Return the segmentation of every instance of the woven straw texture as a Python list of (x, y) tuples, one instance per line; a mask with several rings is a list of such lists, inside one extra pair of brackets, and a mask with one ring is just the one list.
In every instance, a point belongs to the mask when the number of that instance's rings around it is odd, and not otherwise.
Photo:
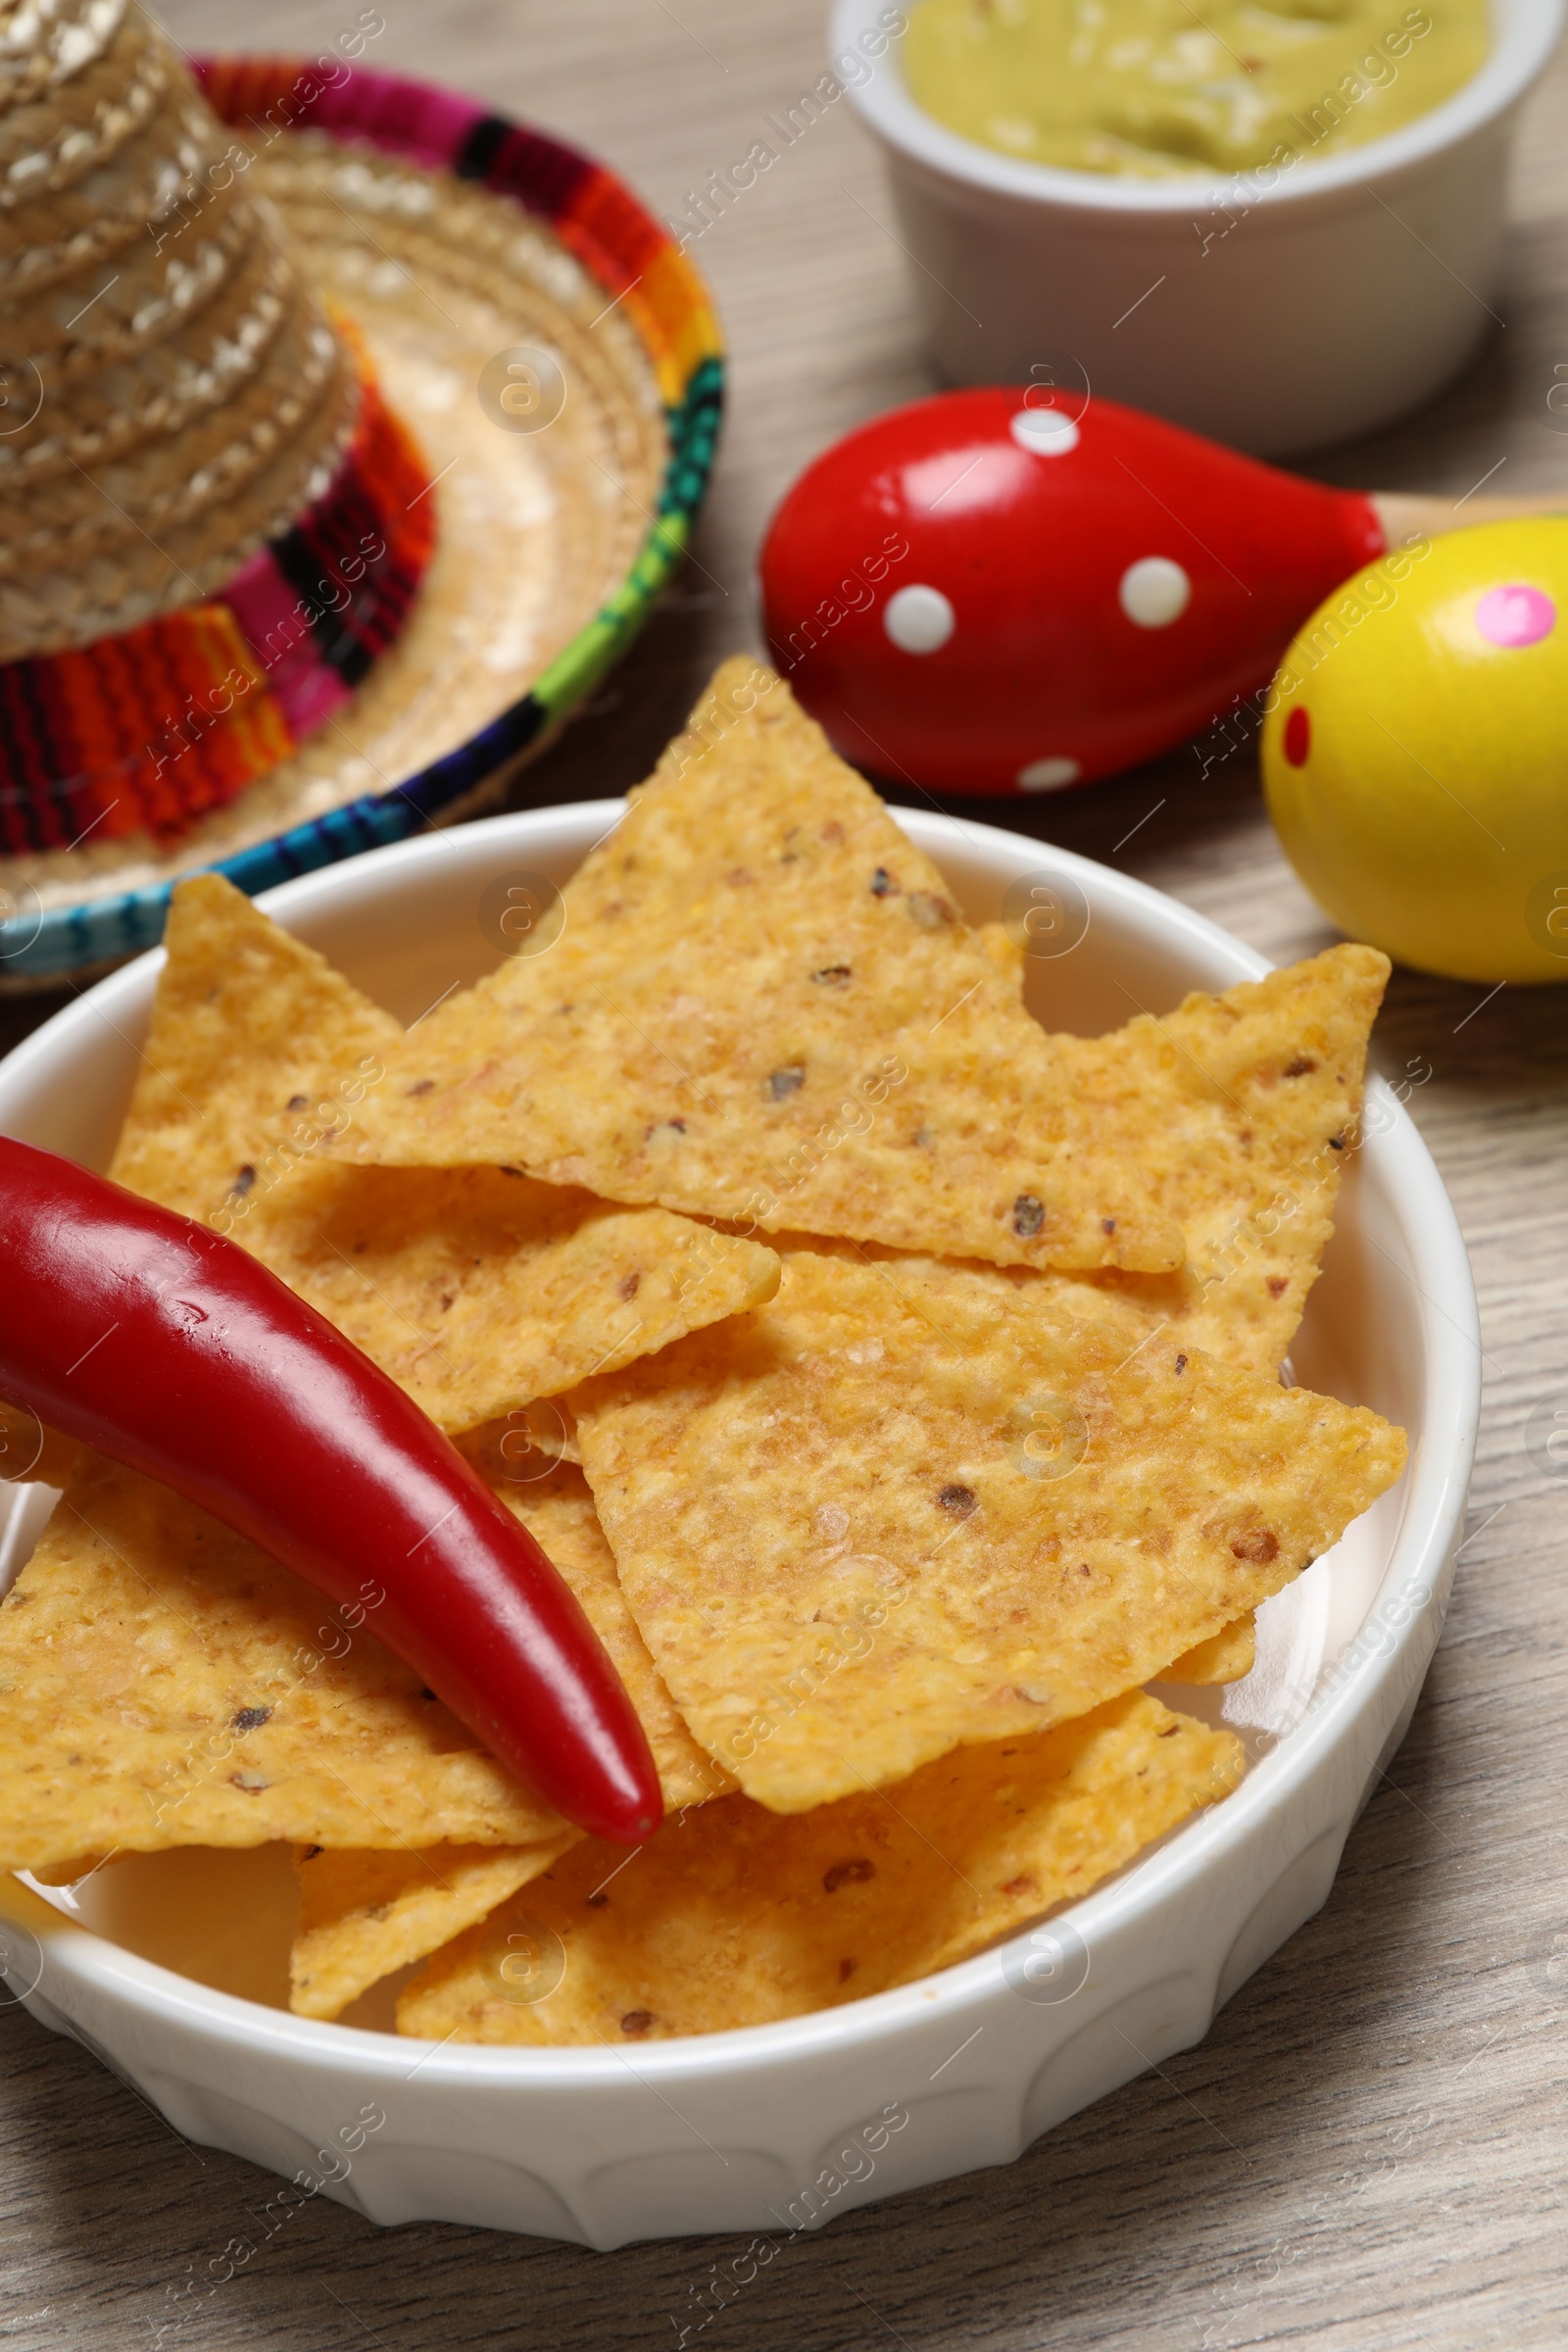
[(326, 488), (355, 426), (357, 378), (312, 291), (285, 258), (270, 210), (249, 184), (249, 148), (212, 115), (176, 53), (140, 7), (116, 0), (38, 1), (0, 16), (0, 347), (7, 368), (0, 427), (0, 662), (81, 646), (210, 596)]

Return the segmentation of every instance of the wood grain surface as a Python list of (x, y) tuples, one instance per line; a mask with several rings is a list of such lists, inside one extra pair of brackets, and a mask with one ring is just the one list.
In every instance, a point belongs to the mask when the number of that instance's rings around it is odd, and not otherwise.
[[(839, 2347), (1100, 2347), (1175, 2352), (1302, 2343), (1328, 2352), (1568, 2343), (1562, 2206), (1568, 2189), (1568, 1488), (1533, 1468), (1521, 1433), (1532, 1404), (1568, 1397), (1568, 993), (1457, 987), (1397, 974), (1376, 1043), (1384, 1069), (1431, 1068), (1410, 1102), (1459, 1208), (1482, 1295), (1488, 1390), (1472, 1525), (1446, 1635), (1408, 1740), (1350, 1840), (1330, 1903), (1224, 2010), (1204, 2043), (1060, 2128), (1014, 2165), (866, 2209), (793, 2246), (703, 2338), (718, 2352), (828, 2352)], [(766, 513), (801, 464), (844, 428), (927, 387), (877, 162), (840, 105), (698, 245), (733, 344), (731, 424), (693, 562), (632, 659), (517, 796), (525, 805), (618, 790), (646, 770), (716, 657), (753, 642), (752, 561)], [(180, 2290), (267, 2200), (267, 2176), (183, 2141), (87, 2053), (0, 2006), (0, 2335), (45, 2352), (154, 2352)], [(390, 0), (366, 63), (436, 75), (594, 147), (665, 211), (821, 72), (825, 0)], [(437, 2225), (382, 2232), (321, 2200), (162, 2340), (200, 2352), (418, 2352), (438, 2346), (663, 2351), (724, 2241), (652, 2244), (612, 2256)], [(1525, 109), (1503, 325), (1462, 381), (1424, 415), (1321, 466), (1326, 477), (1394, 488), (1542, 490), (1568, 482), (1568, 445), (1544, 407), (1551, 365), (1568, 359), (1568, 74), (1560, 65)], [(1273, 845), (1245, 747), (1200, 777), (1192, 750), (1125, 781), (1044, 803), (1008, 803), (1004, 821), (1115, 863), (1172, 892), (1282, 960), (1313, 950), (1327, 934)], [(187, 46), (317, 47), (353, 20), (345, 1), (169, 0), (164, 16)], [(48, 1007), (4, 1006), (5, 1043)]]

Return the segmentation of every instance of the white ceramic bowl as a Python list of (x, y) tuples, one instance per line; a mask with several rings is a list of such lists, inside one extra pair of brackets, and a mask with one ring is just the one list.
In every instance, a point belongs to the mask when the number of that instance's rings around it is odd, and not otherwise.
[[(293, 1893), (283, 1850), (133, 1857), (52, 1901), (0, 1877), (0, 1960), (39, 2019), (98, 2051), (183, 2133), (292, 2175), (383, 2224), (432, 2217), (611, 2246), (640, 2237), (743, 2229), (776, 2238), (871, 2198), (1011, 2158), (1051, 2125), (1202, 2036), (1216, 2009), (1326, 1897), (1348, 1828), (1407, 1722), (1438, 1635), (1464, 1507), (1479, 1400), (1479, 1335), (1466, 1255), (1447, 1199), (1416, 1131), (1381, 1084), (1371, 1091), (1367, 1144), (1348, 1168), (1338, 1233), (1294, 1355), (1301, 1381), (1376, 1406), (1410, 1430), (1411, 1468), (1339, 1546), (1261, 1612), (1258, 1669), (1228, 1692), (1170, 1691), (1171, 1703), (1226, 1715), (1259, 1758), (1235, 1793), (1045, 1928), (922, 1983), (787, 2024), (621, 2050), (479, 2049), (397, 2039), (386, 1986), (365, 1997), (356, 2027), (298, 2020), (283, 2007)], [(609, 803), (509, 816), (370, 853), (273, 890), (261, 904), (407, 1019), (494, 961), (476, 913), (486, 883), (523, 869), (564, 879), (620, 808)], [(1055, 1025), (1097, 1031), (1121, 1021), (1131, 995), (1153, 1009), (1264, 971), (1260, 956), (1171, 900), (1090, 862), (956, 817), (899, 813), (976, 919), (994, 916), (1010, 882), (1046, 870), (1083, 890), (1092, 920), (1073, 952), (1029, 967), (1034, 1008)], [(0, 1128), (102, 1165), (127, 1097), (162, 957), (158, 950), (102, 982), (0, 1063)], [(23, 1489), (0, 1571), (14, 1573), (49, 1505), (46, 1490)]]
[(1494, 46), (1481, 72), (1449, 100), (1389, 136), (1286, 169), (1154, 183), (1018, 162), (946, 128), (912, 102), (902, 75), (899, 41), (874, 60), (882, 0), (834, 0), (832, 58), (861, 117), (883, 145), (929, 348), (943, 376), (956, 383), (1033, 380), (1133, 403), (1250, 451), (1271, 455), (1325, 445), (1375, 429), (1438, 390), (1475, 351), (1495, 318), (1509, 156), (1517, 105), (1547, 60), (1561, 31), (1562, 0), (1494, 0)]

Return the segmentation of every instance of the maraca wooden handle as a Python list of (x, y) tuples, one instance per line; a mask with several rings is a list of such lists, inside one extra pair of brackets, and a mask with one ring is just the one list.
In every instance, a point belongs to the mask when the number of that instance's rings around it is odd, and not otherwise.
[(1538, 514), (1568, 514), (1568, 492), (1535, 494), (1515, 499), (1466, 497), (1456, 502), (1438, 497), (1391, 493), (1373, 493), (1368, 495), (1392, 550), (1421, 536), (1431, 537), (1471, 526)]

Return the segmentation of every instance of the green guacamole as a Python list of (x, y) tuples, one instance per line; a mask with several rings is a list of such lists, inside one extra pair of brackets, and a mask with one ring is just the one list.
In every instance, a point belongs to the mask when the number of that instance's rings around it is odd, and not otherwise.
[(1431, 110), (1475, 74), (1488, 52), (1487, 0), (1281, 0), (1267, 8), (1252, 0), (922, 0), (910, 10), (903, 60), (909, 91), (918, 104), (950, 128), (1016, 159), (1086, 171), (1161, 177), (1200, 171), (1243, 171), (1285, 158), (1318, 156), (1377, 138)]

